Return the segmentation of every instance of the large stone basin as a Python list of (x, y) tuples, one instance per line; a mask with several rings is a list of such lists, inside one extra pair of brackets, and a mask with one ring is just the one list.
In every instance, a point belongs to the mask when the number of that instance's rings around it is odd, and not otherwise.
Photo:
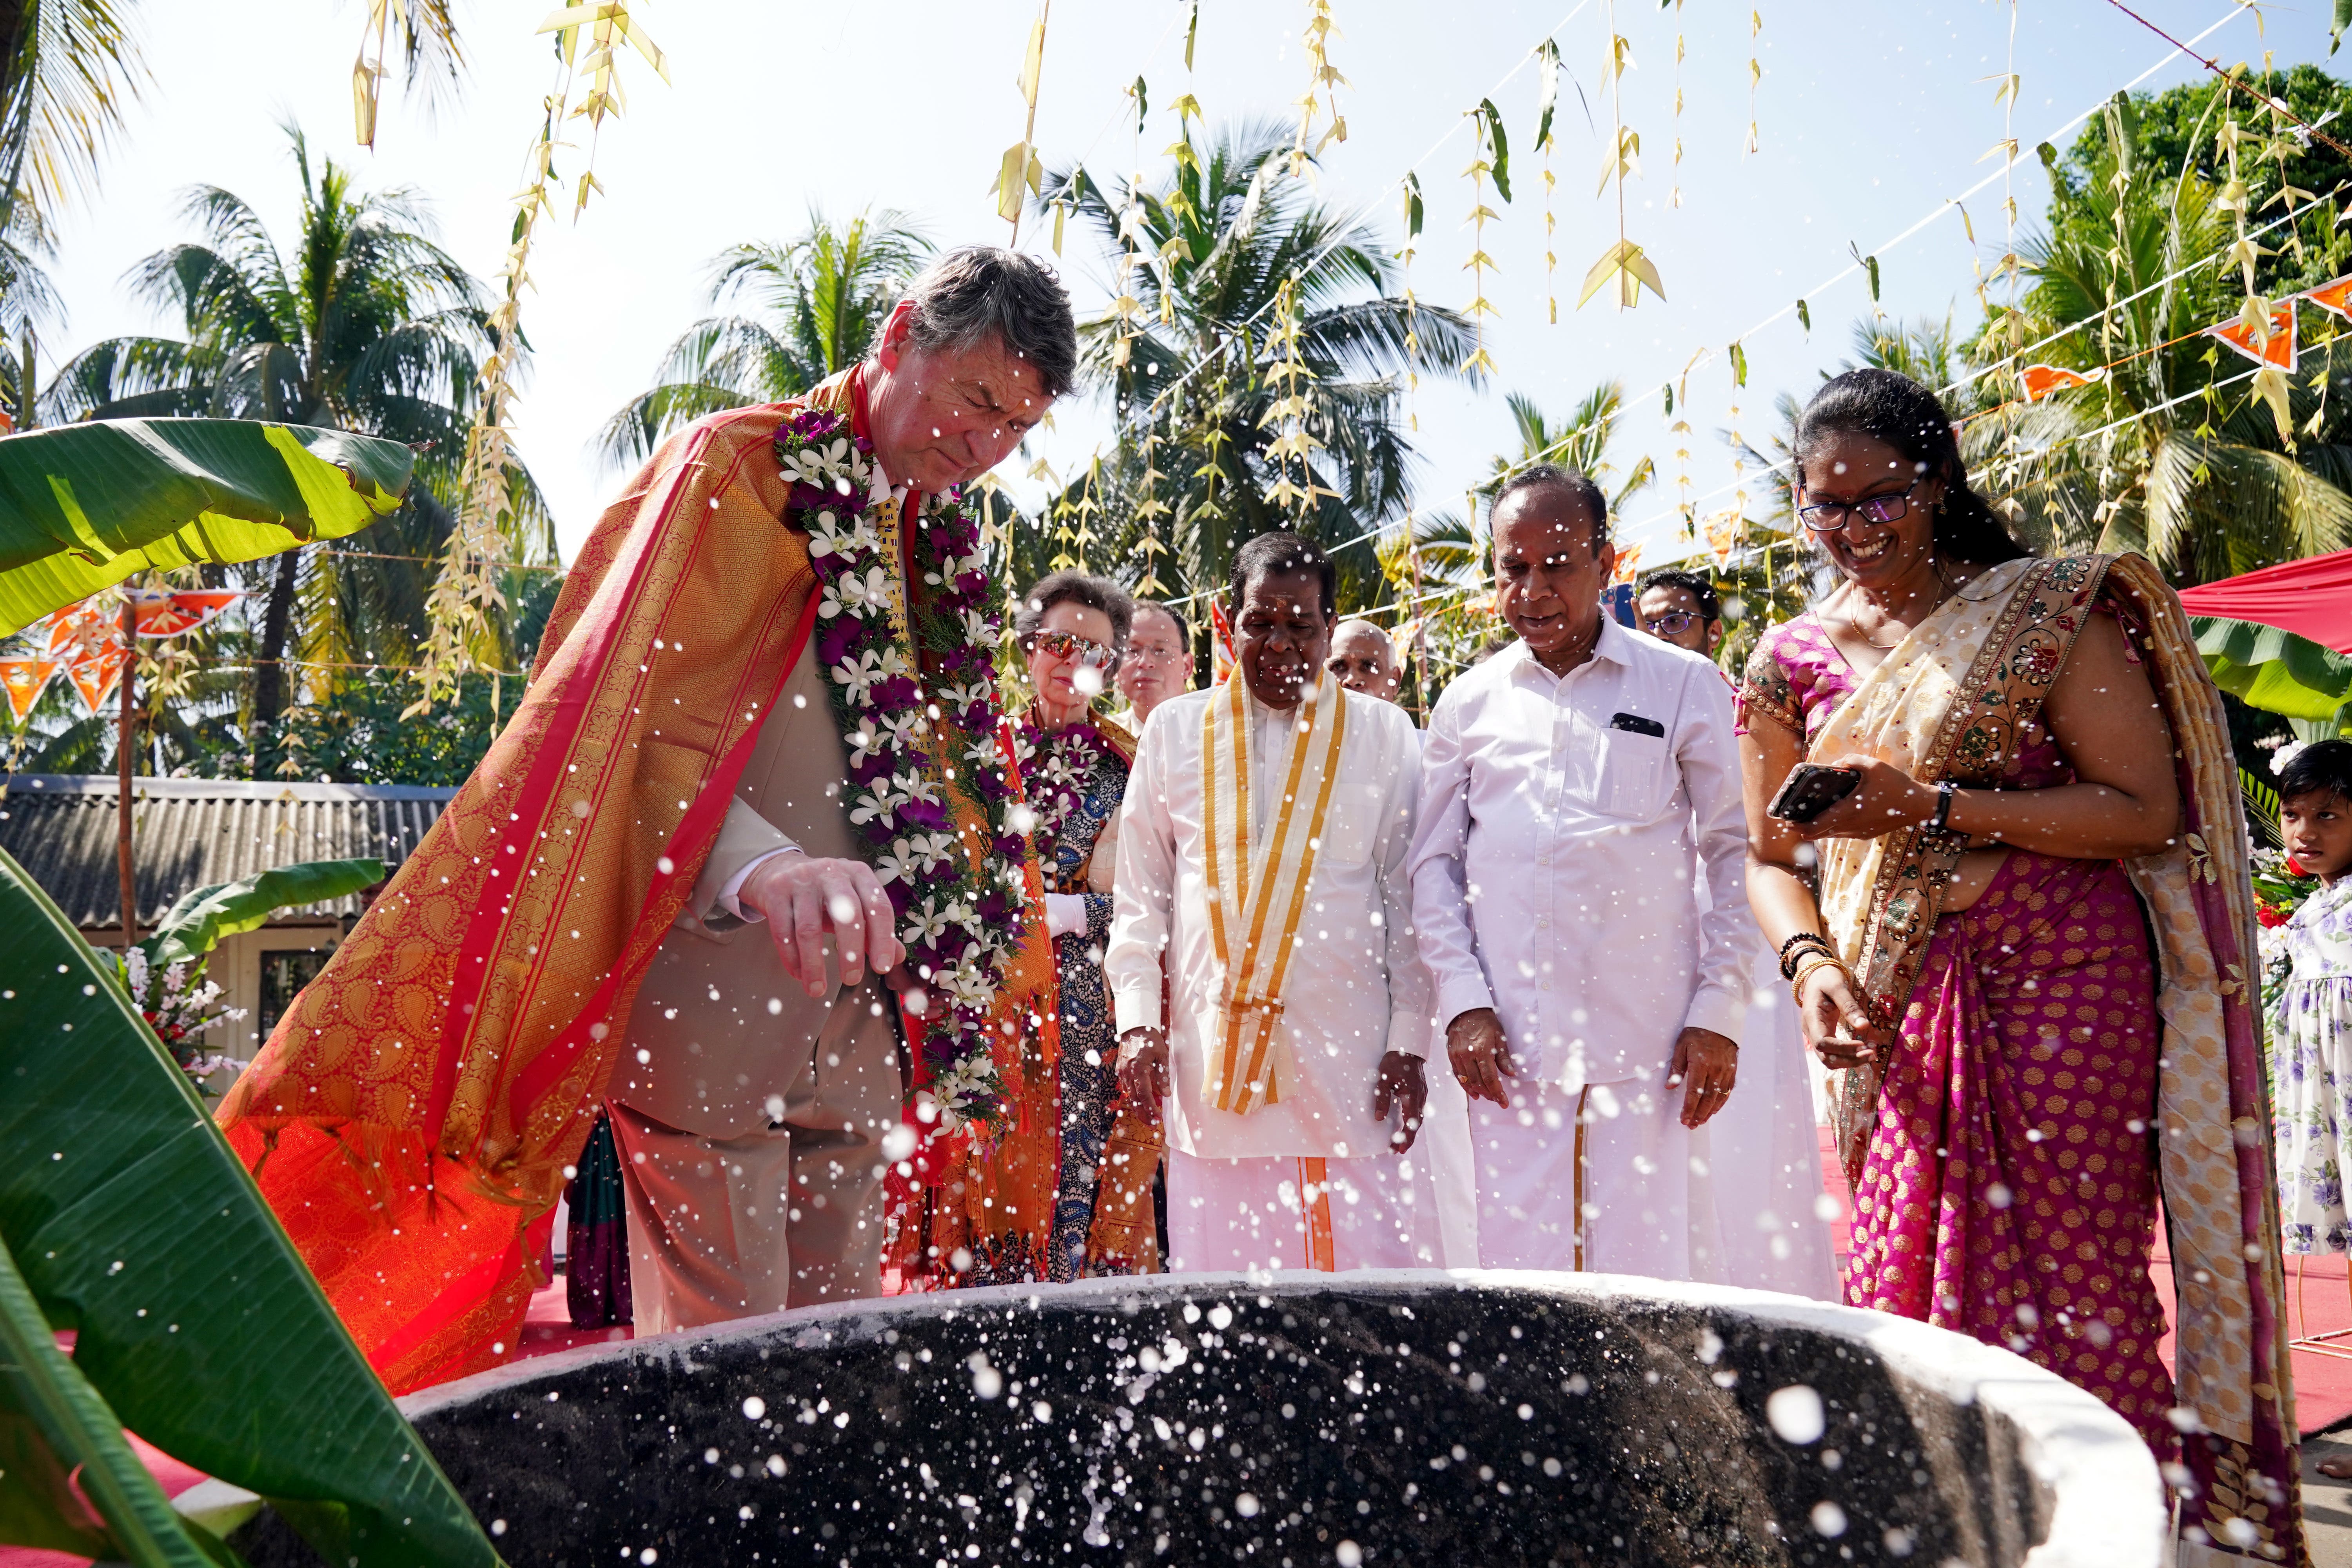
[[(533, 1360), (409, 1397), (403, 1407), (516, 1568), (720, 1564), (1328, 1563), (1968, 1564), (1971, 1568), (2154, 1568), (2165, 1545), (2159, 1478), (2147, 1448), (2104, 1405), (2017, 1357), (1926, 1325), (1779, 1295), (1591, 1274), (1391, 1272), (1169, 1277), (905, 1298), (803, 1310)], [(267, 1512), (235, 1538), (255, 1568), (316, 1561)]]

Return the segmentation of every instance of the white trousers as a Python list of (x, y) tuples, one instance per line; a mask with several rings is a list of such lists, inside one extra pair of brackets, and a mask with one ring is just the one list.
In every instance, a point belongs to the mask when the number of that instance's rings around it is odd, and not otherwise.
[(1434, 1185), (1419, 1148), (1405, 1154), (1342, 1159), (1283, 1156), (1234, 1159), (1204, 1158), (1170, 1150), (1166, 1168), (1171, 1272), (1207, 1272), (1314, 1268), (1325, 1270), (1437, 1267), (1441, 1260)]
[[(1821, 1213), (1824, 1192), (1807, 1053), (1788, 987), (1775, 984), (1753, 989), (1742, 1037), (1734, 1094), (1707, 1126), (1723, 1252), (1723, 1282), (1738, 1286), (1782, 1291), (1832, 1301), (1842, 1300), (1833, 1261), (1832, 1228)], [(1772, 961), (1759, 959), (1759, 976)]]
[(1478, 1185), (1477, 1240), (1480, 1264), (1487, 1268), (1596, 1271), (1724, 1283), (1707, 1129), (1687, 1130), (1679, 1121), (1683, 1089), (1664, 1089), (1662, 1072), (1654, 1079), (1591, 1085), (1576, 1093), (1521, 1080), (1506, 1084), (1513, 1104), (1504, 1110), (1486, 1100), (1471, 1100), (1471, 1125)]

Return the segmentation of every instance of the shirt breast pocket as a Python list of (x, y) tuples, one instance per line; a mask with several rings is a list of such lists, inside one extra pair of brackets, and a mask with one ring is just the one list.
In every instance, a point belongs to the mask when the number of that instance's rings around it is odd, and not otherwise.
[(1673, 794), (1675, 778), (1671, 750), (1665, 736), (1620, 727), (1604, 731), (1595, 808), (1607, 815), (1635, 821), (1649, 821), (1662, 814)]
[(1371, 857), (1377, 830), (1377, 820), (1386, 790), (1384, 785), (1351, 781), (1343, 775), (1335, 784), (1316, 847), (1318, 861), (1336, 867), (1361, 866)]

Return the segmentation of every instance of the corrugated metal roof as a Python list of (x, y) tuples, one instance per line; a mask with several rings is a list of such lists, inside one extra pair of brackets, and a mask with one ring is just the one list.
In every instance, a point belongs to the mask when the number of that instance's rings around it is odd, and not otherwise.
[[(457, 791), (442, 787), (142, 778), (134, 781), (134, 855), (142, 925), (152, 925), (182, 894), (200, 886), (233, 881), (294, 862), (374, 856), (394, 866), (412, 852)], [(0, 777), (0, 847), (25, 868), (77, 925), (85, 929), (120, 926), (116, 780), (100, 776), (20, 774)], [(281, 913), (279, 919), (356, 916), (362, 904), (355, 897)]]

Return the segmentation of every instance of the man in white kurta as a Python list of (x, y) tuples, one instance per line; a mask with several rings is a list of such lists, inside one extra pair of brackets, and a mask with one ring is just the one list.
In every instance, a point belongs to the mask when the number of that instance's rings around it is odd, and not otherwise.
[[(1428, 982), (1416, 952), (1405, 870), (1417, 790), (1416, 732), (1402, 708), (1342, 690), (1322, 668), (1330, 613), (1312, 605), (1303, 622), (1271, 629), (1253, 623), (1262, 591), (1310, 599), (1328, 591), (1309, 569), (1247, 576), (1237, 626), (1241, 662), (1227, 684), (1169, 700), (1147, 723), (1129, 783), (1119, 842), (1116, 911), (1105, 963), (1123, 1044), (1122, 1093), (1134, 1092), (1155, 1059), (1165, 1064), (1164, 1086), (1171, 1267), (1181, 1271), (1437, 1266), (1437, 1201), (1424, 1156), (1391, 1140), (1417, 1128), (1423, 1097), (1421, 1060), (1433, 1036)], [(1344, 724), (1319, 821), (1303, 786), (1297, 805), (1313, 848), (1279, 994), (1274, 1097), (1221, 1095), (1217, 1056), (1240, 951), (1220, 963), (1213, 921), (1204, 732), (1212, 704), (1234, 701), (1237, 685), (1246, 705), (1250, 825), (1260, 837), (1276, 829), (1298, 745), (1320, 746), (1323, 731), (1306, 723), (1323, 702), (1344, 705)], [(1279, 660), (1288, 669), (1291, 707), (1259, 701), (1250, 677)], [(1320, 552), (1288, 535), (1266, 535), (1298, 546), (1297, 559), (1320, 562)], [(1278, 943), (1284, 917), (1277, 912), (1264, 929)], [(1219, 1099), (1247, 1099), (1248, 1110), (1220, 1109)], [(1171, 994), (1170, 1017), (1161, 1018), (1163, 973)], [(1266, 652), (1265, 643), (1287, 638), (1302, 646)]]
[[(1499, 607), (1520, 640), (1454, 681), (1434, 708), (1425, 745), (1422, 820), (1413, 851), (1414, 917), (1454, 1067), (1471, 1093), (1481, 1263), (1487, 1267), (1587, 1269), (1719, 1281), (1721, 1247), (1705, 1127), (1732, 1089), (1746, 1000), (1744, 826), (1728, 691), (1709, 660), (1625, 629), (1601, 613), (1599, 595), (1615, 563), (1600, 491), (1581, 476), (1541, 466), (1507, 486), (1494, 510)], [(1696, 866), (1711, 897), (1704, 909), (1693, 885)]]

